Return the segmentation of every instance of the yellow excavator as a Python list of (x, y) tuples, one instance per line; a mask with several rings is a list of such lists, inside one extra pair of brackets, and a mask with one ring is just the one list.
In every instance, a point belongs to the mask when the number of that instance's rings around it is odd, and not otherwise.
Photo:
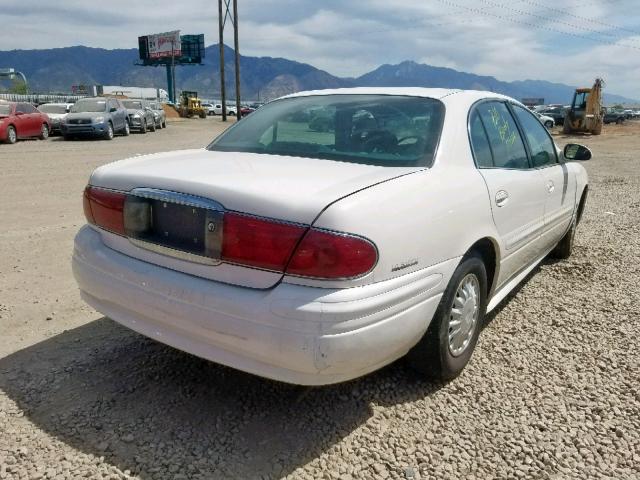
[(177, 109), (181, 117), (192, 118), (190, 117), (197, 116), (201, 118), (206, 118), (207, 114), (206, 110), (202, 106), (199, 98), (197, 92), (187, 91), (182, 91), (180, 98), (180, 104)]
[(564, 134), (580, 133), (590, 133), (594, 135), (600, 135), (602, 131), (604, 116), (602, 104), (602, 90), (604, 86), (604, 81), (598, 77), (591, 88), (579, 88), (575, 90), (573, 101), (571, 106), (565, 117), (563, 131)]

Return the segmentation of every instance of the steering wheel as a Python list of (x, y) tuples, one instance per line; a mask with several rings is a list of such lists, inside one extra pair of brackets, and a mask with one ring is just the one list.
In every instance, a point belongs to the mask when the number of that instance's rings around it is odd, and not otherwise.
[(381, 131), (376, 131), (370, 133), (364, 141), (362, 145), (363, 150), (369, 153), (375, 152), (382, 153), (386, 153), (392, 147), (392, 142), (394, 147), (397, 143), (395, 136), (389, 132)]
[(418, 144), (423, 141), (423, 138), (417, 135), (409, 135), (398, 140), (397, 144), (400, 145), (407, 140), (414, 139), (415, 139), (415, 144)]

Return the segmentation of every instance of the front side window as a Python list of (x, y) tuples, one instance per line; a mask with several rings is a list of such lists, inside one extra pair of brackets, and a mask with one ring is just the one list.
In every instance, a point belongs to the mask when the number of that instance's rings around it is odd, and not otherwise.
[(320, 96), (298, 97), (276, 101), (266, 105), (223, 134), (209, 146), (208, 150), (247, 152), (325, 159), (384, 166), (430, 166), (433, 161), (444, 118), (444, 105), (438, 100), (426, 98), (384, 95), (326, 95)]
[(488, 138), (492, 149), (495, 168), (520, 169), (529, 169), (528, 159), (524, 144), (516, 124), (506, 104), (499, 102), (486, 102), (478, 105), (477, 110), (485, 127)]
[(525, 109), (514, 104), (513, 108), (523, 130), (531, 151), (532, 165), (534, 168), (557, 164), (557, 155), (555, 146), (545, 127)]
[(36, 113), (36, 108), (31, 105), (27, 103), (19, 103), (16, 108), (16, 112), (21, 112), (25, 114)]

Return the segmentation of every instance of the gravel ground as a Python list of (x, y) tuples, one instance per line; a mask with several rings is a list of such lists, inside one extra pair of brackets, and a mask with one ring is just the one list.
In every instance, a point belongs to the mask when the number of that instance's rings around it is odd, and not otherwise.
[[(640, 394), (639, 381), (640, 281), (640, 124), (605, 128), (605, 135), (578, 139), (593, 148), (596, 159), (586, 164), (591, 180), (589, 201), (571, 260), (545, 263), (490, 316), (470, 365), (456, 381), (433, 385), (414, 376), (401, 361), (365, 378), (332, 387), (304, 388), (275, 383), (207, 362), (146, 339), (102, 317), (81, 303), (72, 278), (69, 264), (73, 234), (83, 222), (79, 195), (90, 171), (97, 165), (132, 154), (203, 145), (223, 126), (217, 119), (172, 123), (167, 131), (100, 142), (25, 141), (15, 146), (0, 145), (0, 358), (0, 479), (246, 479), (273, 478), (332, 479), (589, 478), (640, 479)], [(559, 145), (571, 140), (557, 135)]]

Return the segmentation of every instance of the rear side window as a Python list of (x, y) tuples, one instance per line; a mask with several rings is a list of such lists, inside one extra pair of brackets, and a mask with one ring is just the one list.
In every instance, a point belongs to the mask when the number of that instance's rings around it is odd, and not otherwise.
[(528, 169), (529, 165), (525, 147), (516, 124), (507, 106), (501, 102), (487, 102), (479, 105), (477, 108), (487, 133), (493, 154), (494, 165), (496, 168), (519, 169)]
[(473, 111), (470, 122), (470, 135), (473, 152), (478, 168), (491, 168), (494, 166), (493, 157), (484, 126), (477, 111)]
[(523, 130), (531, 151), (532, 164), (534, 168), (557, 164), (557, 153), (553, 142), (544, 126), (528, 111), (514, 104), (513, 108)]

